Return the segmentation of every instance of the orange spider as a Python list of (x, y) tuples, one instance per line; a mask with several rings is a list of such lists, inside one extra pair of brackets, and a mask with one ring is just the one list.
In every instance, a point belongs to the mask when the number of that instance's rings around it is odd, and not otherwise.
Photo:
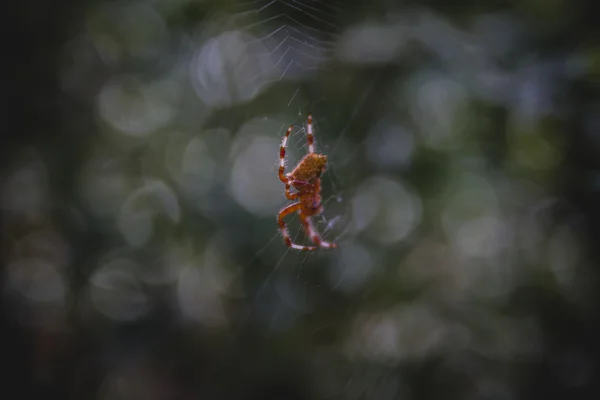
[[(313, 226), (311, 217), (318, 215), (323, 211), (320, 194), (321, 188), (320, 177), (325, 170), (327, 156), (315, 152), (312, 120), (312, 116), (309, 112), (307, 119), (307, 125), (306, 129), (308, 146), (309, 151), (290, 173), (284, 174), (285, 153), (287, 141), (294, 125), (290, 125), (283, 138), (280, 150), (280, 157), (279, 178), (285, 185), (285, 194), (287, 199), (299, 201), (283, 208), (278, 215), (279, 228), (283, 236), (285, 244), (293, 249), (309, 251), (313, 251), (320, 247), (325, 248), (336, 248), (338, 244), (323, 241)], [(288, 215), (294, 212), (298, 213), (305, 232), (316, 246), (305, 246), (292, 243), (284, 219)], [(292, 186), (297, 190), (293, 193), (289, 192)]]

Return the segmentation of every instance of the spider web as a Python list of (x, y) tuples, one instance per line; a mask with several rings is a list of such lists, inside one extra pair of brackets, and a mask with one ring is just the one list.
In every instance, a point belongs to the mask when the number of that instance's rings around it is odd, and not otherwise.
[[(262, 0), (239, 3), (233, 9), (229, 26), (254, 38), (246, 44), (248, 53), (272, 66), (268, 69), (260, 70), (248, 84), (269, 91), (269, 97), (277, 99), (277, 104), (261, 101), (249, 103), (246, 107), (246, 117), (270, 115), (277, 115), (281, 120), (296, 126), (289, 139), (286, 153), (287, 171), (294, 166), (307, 151), (305, 125), (308, 112), (313, 113), (316, 151), (328, 156), (327, 170), (322, 179), (322, 194), (323, 214), (312, 218), (315, 228), (323, 240), (339, 243), (340, 249), (333, 250), (319, 249), (314, 252), (300, 252), (287, 248), (284, 244), (275, 219), (278, 210), (274, 210), (271, 235), (242, 267), (240, 271), (262, 269), (259, 280), (247, 286), (250, 290), (248, 311), (237, 323), (259, 322), (271, 331), (302, 328), (299, 321), (306, 316), (340, 286), (338, 271), (340, 263), (340, 252), (351, 235), (349, 191), (353, 184), (346, 179), (344, 169), (351, 165), (361, 145), (348, 145), (348, 138), (363, 114), (376, 85), (377, 79), (358, 79), (342, 93), (327, 87), (328, 74), (334, 73), (336, 44), (344, 27), (345, 12), (340, 2), (312, 0)], [(285, 219), (293, 242), (312, 245), (303, 230), (296, 213)], [(275, 152), (270, 173), (276, 179), (279, 160)], [(273, 135), (280, 139), (288, 126), (284, 124)], [(339, 388), (340, 393), (347, 391), (353, 377), (348, 375), (348, 386)], [(314, 325), (306, 334), (315, 335)], [(352, 310), (338, 310), (340, 316)], [(328, 326), (318, 325), (319, 330)]]
[[(328, 98), (324, 96), (313, 101), (305, 93), (300, 85), (290, 95), (284, 106), (284, 114), (296, 116), (291, 120), (297, 128), (292, 133), (288, 142), (287, 161), (288, 168), (292, 168), (307, 150), (305, 126), (307, 112), (312, 112), (315, 117), (314, 124), (316, 151), (328, 156), (327, 172), (322, 176), (322, 203), (325, 211), (319, 217), (313, 217), (314, 226), (323, 240), (335, 242), (342, 246), (351, 235), (349, 190), (353, 185), (344, 178), (343, 169), (352, 163), (360, 146), (349, 152), (344, 144), (348, 133), (364, 111), (367, 101), (374, 91), (375, 83), (371, 82), (359, 89), (357, 98), (353, 100), (352, 107), (347, 111), (343, 109), (347, 105), (332, 106)], [(272, 236), (263, 247), (256, 252), (248, 267), (252, 269), (254, 264), (261, 263), (268, 268), (265, 278), (258, 285), (252, 299), (253, 306), (261, 315), (257, 318), (273, 329), (285, 329), (295, 317), (299, 317), (314, 305), (322, 292), (336, 290), (340, 283), (330, 277), (315, 277), (315, 274), (331, 274), (339, 258), (338, 249), (334, 250), (319, 249), (314, 252), (299, 252), (285, 247), (274, 220)], [(312, 244), (307, 238), (296, 214), (286, 217), (287, 226), (294, 243)], [(275, 262), (262, 259), (262, 254), (272, 252), (279, 255)], [(319, 113), (320, 106), (326, 105), (335, 111), (332, 116)], [(276, 171), (280, 160), (274, 155), (272, 170), (273, 179), (276, 179)], [(283, 125), (278, 133), (278, 137), (282, 137), (288, 125)], [(293, 303), (293, 309), (286, 308)], [(348, 115), (345, 119), (339, 115)]]
[[(270, 289), (271, 284), (277, 286), (281, 279), (288, 280), (293, 277), (296, 281), (294, 285), (302, 287), (306, 296), (310, 284), (303, 276), (305, 267), (315, 260), (331, 259), (335, 251), (319, 249), (315, 252), (301, 252), (286, 247), (283, 243), (281, 235), (278, 229), (274, 223), (274, 232), (266, 244), (255, 253), (254, 260), (259, 259), (264, 252), (273, 250), (273, 246), (279, 247), (282, 251), (269, 273), (256, 292), (255, 300), (259, 301)], [(343, 193), (344, 182), (336, 172), (336, 162), (329, 161), (327, 170), (321, 179), (323, 187), (322, 194), (323, 214), (312, 218), (315, 228), (323, 240), (330, 241), (343, 245), (344, 231), (344, 223), (347, 219), (345, 197)], [(306, 141), (306, 133), (302, 121), (305, 121), (305, 113), (299, 112), (298, 117), (294, 123), (298, 128), (293, 131), (288, 142), (286, 159), (287, 169), (292, 168), (308, 149)], [(305, 234), (297, 214), (294, 213), (286, 218), (286, 224), (293, 242), (298, 243), (312, 244)], [(315, 122), (314, 126), (315, 130), (316, 151), (328, 154), (336, 145), (329, 145), (327, 138), (320, 135), (321, 127), (328, 125), (327, 121)], [(276, 158), (273, 163), (274, 178), (280, 161)], [(288, 107), (293, 107), (293, 97)], [(286, 128), (282, 127), (281, 136)], [(273, 318), (277, 317), (276, 313)]]
[(247, 42), (248, 51), (258, 57), (265, 58), (271, 62), (272, 67), (256, 76), (256, 80), (270, 82), (288, 79), (302, 79), (321, 69), (331, 59), (340, 29), (339, 21), (343, 12), (338, 1), (305, 0), (256, 0), (254, 1), (237, 3), (232, 9), (233, 15), (229, 23), (257, 39)]
[[(333, 141), (323, 133), (332, 132), (331, 115), (319, 115), (319, 107), (334, 109), (326, 93), (319, 89), (319, 75), (331, 70), (336, 44), (342, 30), (346, 12), (341, 1), (307, 0), (255, 0), (236, 2), (226, 9), (226, 29), (245, 33), (245, 38), (250, 38), (245, 44), (247, 55), (260, 59), (260, 64), (271, 67), (260, 69), (246, 84), (263, 90), (269, 87), (278, 92), (270, 94), (281, 100), (278, 105), (265, 110), (263, 105), (249, 103), (246, 115), (273, 113), (282, 115), (282, 119), (292, 122), (299, 127), (305, 126), (307, 112), (312, 112), (315, 117), (317, 151), (330, 155), (328, 170), (323, 179), (325, 192), (322, 202), (326, 208), (335, 203), (340, 203), (340, 189), (342, 185), (336, 170), (336, 161), (329, 152), (338, 148), (338, 141), (343, 134)], [(306, 152), (306, 136), (303, 129), (295, 129), (288, 143), (288, 152), (291, 156), (288, 165), (298, 160), (298, 154)], [(314, 223), (325, 240), (336, 238), (333, 229), (340, 218), (327, 218), (330, 214), (326, 211), (324, 216), (315, 218)], [(301, 227), (291, 217), (291, 236), (302, 239)], [(275, 231), (269, 243), (275, 242), (280, 235)], [(274, 159), (273, 170), (277, 168), (278, 160)], [(282, 126), (280, 137), (286, 129)], [(310, 255), (305, 254), (303, 258), (310, 259)]]

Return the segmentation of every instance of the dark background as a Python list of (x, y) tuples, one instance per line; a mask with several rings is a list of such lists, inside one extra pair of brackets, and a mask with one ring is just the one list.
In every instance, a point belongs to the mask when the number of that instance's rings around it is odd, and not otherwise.
[[(7, 397), (43, 398), (452, 398), (457, 399), (598, 398), (599, 345), (598, 280), (600, 131), (598, 94), (600, 50), (593, 1), (502, 1), (344, 2), (328, 10), (320, 23), (309, 17), (326, 6), (306, 1), (309, 12), (283, 10), (292, 20), (267, 19), (279, 9), (248, 16), (243, 11), (260, 9), (261, 2), (137, 2), (153, 9), (171, 35), (149, 53), (135, 50), (146, 45), (144, 33), (110, 62), (99, 53), (113, 30), (112, 47), (136, 36), (110, 17), (99, 16), (103, 1), (29, 1), (7, 3), (3, 14), (4, 46), (2, 178), (2, 389)], [(245, 24), (245, 17), (261, 22), (244, 32), (260, 38), (284, 24), (334, 43), (345, 30), (366, 23), (384, 28), (399, 21), (417, 32), (405, 51), (379, 59), (367, 51), (359, 60), (320, 49), (325, 62), (308, 68), (302, 51), (286, 53), (282, 60), (301, 61), (265, 89), (244, 99), (244, 88), (231, 89), (224, 103), (211, 103), (195, 92), (186, 72), (169, 75), (179, 64), (188, 66), (196, 48), (222, 32)], [(262, 131), (263, 117), (275, 120), (274, 126), (300, 122), (310, 110), (318, 123), (317, 140), (332, 165), (323, 187), (329, 205), (319, 230), (338, 220), (327, 239), (339, 239), (341, 252), (307, 257), (285, 251), (275, 230), (276, 207), (269, 211), (280, 132)], [(439, 219), (457, 187), (485, 191), (470, 180), (444, 191), (438, 189), (466, 174), (479, 174), (494, 188), (501, 212), (495, 218), (510, 227), (510, 240), (495, 252), (472, 251), (455, 241)], [(146, 84), (173, 75), (182, 82), (175, 116), (151, 133), (122, 135), (109, 116), (118, 117), (119, 107), (102, 113), (100, 95), (110, 80), (124, 74)], [(97, 186), (86, 170), (122, 173), (129, 191), (145, 185), (145, 176), (159, 177), (171, 191), (163, 200), (167, 213), (156, 220), (153, 236), (138, 243), (137, 214), (121, 223), (113, 212), (97, 213), (88, 196)], [(428, 141), (428, 130), (398, 88), (431, 70), (462, 85), (464, 108), (449, 108), (448, 115), (463, 114), (448, 139)], [(423, 212), (418, 224), (398, 241), (386, 242), (385, 217), (373, 220), (367, 229), (351, 228), (369, 211), (395, 207), (369, 196), (357, 207), (364, 181), (377, 186), (382, 197), (401, 187), (418, 194)], [(203, 140), (217, 168), (209, 189), (197, 188), (196, 174), (177, 181), (159, 155), (172, 135), (170, 128)], [(410, 127), (415, 149), (408, 161), (400, 164), (376, 162), (367, 149), (379, 137), (371, 132), (390, 118)], [(485, 15), (509, 19), (512, 37), (505, 49), (497, 52), (473, 29), (472, 20)], [(244, 182), (234, 163), (269, 146), (267, 172), (258, 161), (249, 184), (248, 203), (225, 181)], [(454, 284), (492, 265), (502, 272), (507, 264), (515, 277), (500, 296), (488, 295), (476, 286), (495, 287), (496, 274), (471, 284)], [(227, 288), (213, 294), (214, 276), (191, 268), (171, 276), (171, 244), (193, 249), (178, 256), (182, 264), (225, 271)], [(469, 76), (476, 73), (500, 70), (511, 76), (508, 88), (481, 97)], [(413, 269), (431, 271), (422, 258), (410, 258), (416, 248), (435, 255), (446, 276), (420, 275)], [(542, 216), (534, 223), (540, 238), (523, 251), (530, 233), (526, 217), (534, 210)], [(365, 277), (354, 269), (341, 273), (346, 261), (367, 259), (371, 273)], [(100, 272), (116, 255), (136, 263), (132, 273), (124, 263), (113, 265), (108, 278)], [(471, 38), (480, 39), (485, 61), (469, 59)], [(358, 285), (340, 290), (334, 274), (357, 278)], [(99, 204), (112, 204), (111, 187), (98, 188)], [(424, 344), (433, 328), (445, 332), (430, 345)], [(399, 186), (385, 186), (379, 178), (399, 179)], [(506, 32), (491, 29), (491, 38), (504, 39)], [(425, 16), (436, 15), (435, 23), (418, 25)], [(444, 42), (449, 32), (462, 32), (455, 41)], [(394, 278), (408, 269), (410, 282)], [(166, 197), (180, 200), (176, 213)], [(240, 146), (258, 150), (240, 156)], [(215, 132), (208, 129), (227, 129), (226, 139)], [(301, 134), (289, 142), (302, 147)], [(127, 2), (104, 2), (118, 9)], [(247, 51), (251, 56), (260, 53), (251, 44)], [(290, 300), (280, 291), (290, 285)], [(220, 86), (202, 92), (212, 96)], [(160, 272), (145, 278), (146, 269)], [(247, 128), (251, 119), (260, 128)], [(475, 205), (487, 199), (472, 197)]]

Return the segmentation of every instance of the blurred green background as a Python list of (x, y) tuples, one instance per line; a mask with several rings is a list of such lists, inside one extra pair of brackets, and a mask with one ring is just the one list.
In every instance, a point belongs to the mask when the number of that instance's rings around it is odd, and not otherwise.
[[(599, 330), (598, 263), (600, 168), (600, 44), (591, 1), (402, 1), (234, 0), (27, 1), (7, 5), (3, 89), (6, 99), (0, 177), (4, 390), (9, 398), (136, 399), (464, 399), (595, 398), (598, 394)], [(280, 140), (289, 124), (297, 126), (288, 142), (288, 171), (307, 151), (304, 125), (308, 112), (314, 115), (317, 151), (329, 157), (323, 181), (324, 213), (313, 221), (324, 239), (338, 242), (339, 249), (303, 253), (287, 250), (277, 229), (276, 215), (287, 203), (277, 173)], [(288, 220), (294, 242), (309, 244), (296, 218)]]

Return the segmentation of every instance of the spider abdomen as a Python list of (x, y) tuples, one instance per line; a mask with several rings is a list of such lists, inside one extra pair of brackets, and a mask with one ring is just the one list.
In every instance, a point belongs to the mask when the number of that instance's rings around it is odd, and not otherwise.
[(296, 167), (289, 175), (293, 180), (308, 182), (320, 177), (324, 170), (327, 160), (327, 156), (315, 153), (309, 153), (303, 157)]

